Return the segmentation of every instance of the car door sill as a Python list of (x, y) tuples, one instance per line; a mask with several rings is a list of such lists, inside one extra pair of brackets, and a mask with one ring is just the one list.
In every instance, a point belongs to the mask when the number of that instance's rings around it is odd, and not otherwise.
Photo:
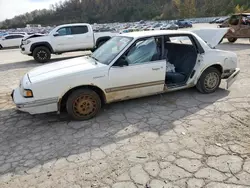
[(166, 90), (176, 89), (177, 88), (186, 86), (186, 83), (182, 84), (184, 83), (180, 84), (167, 84), (164, 86), (168, 89)]

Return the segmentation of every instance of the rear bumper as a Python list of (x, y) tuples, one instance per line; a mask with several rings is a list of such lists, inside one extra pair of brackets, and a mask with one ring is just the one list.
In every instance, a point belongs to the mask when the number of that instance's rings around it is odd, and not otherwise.
[(11, 94), (12, 99), (16, 106), (19, 111), (27, 112), (31, 114), (38, 114), (50, 112), (56, 112), (58, 108), (57, 102), (58, 104), (58, 100), (57, 98), (53, 98), (47, 99), (37, 100), (33, 98), (24, 98), (20, 93), (20, 92), (19, 88), (14, 89)]

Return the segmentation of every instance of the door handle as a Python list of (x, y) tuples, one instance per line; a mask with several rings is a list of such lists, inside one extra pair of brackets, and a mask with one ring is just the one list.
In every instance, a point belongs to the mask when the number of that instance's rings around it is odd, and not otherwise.
[(154, 71), (160, 70), (160, 68), (152, 68), (153, 72)]

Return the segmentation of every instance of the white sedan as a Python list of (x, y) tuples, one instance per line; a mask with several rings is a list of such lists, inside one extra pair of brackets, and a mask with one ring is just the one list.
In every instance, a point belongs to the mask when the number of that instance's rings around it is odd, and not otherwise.
[(16, 47), (20, 46), (22, 38), (24, 38), (25, 35), (19, 34), (7, 34), (9, 35), (2, 36), (0, 39), (0, 49), (5, 48), (12, 47)]
[[(222, 79), (226, 79), (228, 88), (232, 85), (240, 71), (237, 67), (237, 58), (236, 54), (232, 52), (219, 50), (214, 48), (228, 30), (217, 29), (215, 30), (200, 30), (191, 32), (185, 31), (148, 31), (128, 33), (116, 36), (111, 39), (95, 51), (92, 55), (54, 63), (36, 68), (24, 75), (20, 82), (20, 86), (12, 92), (12, 97), (14, 102), (19, 110), (35, 114), (51, 112), (60, 112), (65, 108), (72, 119), (79, 120), (84, 120), (92, 118), (97, 115), (102, 106), (108, 103), (178, 90), (196, 86), (199, 92), (208, 94), (216, 91), (220, 84)], [(201, 37), (207, 38), (206, 43)]]

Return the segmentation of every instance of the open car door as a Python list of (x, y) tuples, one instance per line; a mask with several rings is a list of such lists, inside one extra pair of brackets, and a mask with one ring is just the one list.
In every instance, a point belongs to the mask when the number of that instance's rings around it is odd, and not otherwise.
[(109, 102), (126, 99), (156, 94), (157, 93), (163, 92), (165, 83), (166, 67), (166, 60), (161, 57), (161, 54), (158, 54), (156, 41), (154, 37), (150, 37), (152, 38), (141, 39), (137, 41), (130, 47), (128, 51), (119, 58), (110, 68), (109, 72), (110, 88), (106, 89), (107, 97), (107, 101)]

